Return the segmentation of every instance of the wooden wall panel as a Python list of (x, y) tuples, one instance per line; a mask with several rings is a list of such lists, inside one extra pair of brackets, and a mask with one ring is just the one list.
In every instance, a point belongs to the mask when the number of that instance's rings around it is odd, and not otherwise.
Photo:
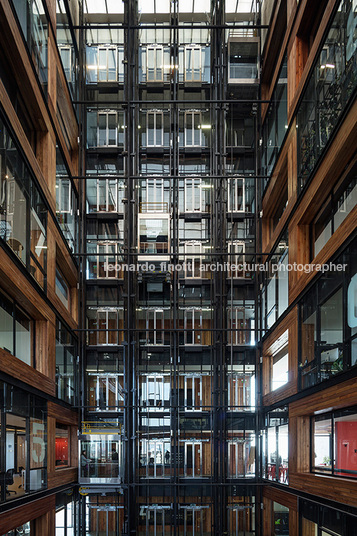
[(340, 409), (355, 405), (357, 405), (357, 379), (351, 379), (316, 393), (310, 396), (305, 397), (291, 404), (289, 408), (289, 415), (292, 417), (305, 416), (312, 415), (323, 410), (328, 411)]
[(61, 423), (71, 425), (78, 426), (78, 413), (62, 406), (52, 402), (48, 402), (48, 416), (55, 418), (61, 422)]
[(284, 491), (276, 488), (272, 486), (263, 486), (263, 496), (284, 506), (290, 509), (297, 510), (298, 506), (297, 496), (293, 494)]
[(32, 367), (23, 362), (5, 350), (0, 349), (0, 370), (5, 373), (10, 375), (15, 378), (24, 382), (31, 386), (55, 397), (55, 385), (54, 381)]
[(357, 482), (352, 480), (305, 473), (290, 473), (289, 478), (289, 485), (293, 488), (310, 494), (339, 502), (348, 505), (357, 507)]
[[(0, 514), (0, 534), (4, 534), (15, 528), (20, 526), (25, 523), (45, 515), (50, 511), (55, 509), (56, 502), (55, 501), (55, 495), (51, 495), (45, 498), (29, 502), (22, 506), (15, 508)], [(42, 536), (47, 536), (48, 532), (44, 532)]]
[(48, 476), (48, 488), (55, 488), (63, 485), (76, 483), (78, 480), (78, 468), (72, 467), (68, 468), (58, 469)]
[(34, 520), (34, 536), (55, 536), (56, 529), (55, 524), (55, 508), (50, 510), (44, 515)]

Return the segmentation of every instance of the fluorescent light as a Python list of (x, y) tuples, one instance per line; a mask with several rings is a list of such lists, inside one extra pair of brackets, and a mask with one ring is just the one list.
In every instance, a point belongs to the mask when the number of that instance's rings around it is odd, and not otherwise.
[(207, 124), (203, 124), (199, 127), (202, 129), (211, 129), (211, 125)]
[(326, 68), (329, 68), (334, 69), (335, 67), (335, 65), (333, 64), (326, 64)]

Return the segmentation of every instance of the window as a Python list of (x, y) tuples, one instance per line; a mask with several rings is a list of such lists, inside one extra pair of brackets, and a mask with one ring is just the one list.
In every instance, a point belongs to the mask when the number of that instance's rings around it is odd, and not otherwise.
[(210, 212), (211, 204), (211, 190), (213, 186), (209, 179), (199, 178), (186, 178), (183, 185), (184, 187), (184, 199), (183, 208), (181, 201), (181, 206), (184, 212)]
[(228, 511), (228, 520), (229, 534), (233, 536), (244, 536), (248, 535), (251, 536), (255, 535), (255, 498), (253, 497), (245, 496), (237, 503), (232, 504), (227, 507)]
[(185, 242), (184, 247), (185, 255), (184, 259), (185, 263), (184, 265), (185, 269), (185, 278), (202, 278), (203, 273), (200, 268), (203, 263), (203, 246), (202, 242)]
[(164, 142), (163, 113), (162, 111), (148, 111), (146, 119), (146, 125), (147, 147), (159, 147), (163, 146)]
[(233, 345), (247, 345), (255, 343), (254, 324), (254, 306), (247, 303), (246, 306), (238, 307), (234, 306), (228, 310), (228, 344)]
[(228, 212), (245, 212), (245, 178), (233, 178), (228, 180)]
[(56, 39), (66, 79), (73, 98), (74, 100), (76, 98), (77, 90), (77, 76), (78, 54), (75, 37), (71, 29), (71, 16), (69, 12), (67, 12), (64, 0), (57, 0), (56, 5)]
[(66, 467), (70, 466), (70, 430), (69, 426), (61, 424), (56, 422), (55, 437), (55, 462), (56, 468)]
[(151, 410), (156, 409), (170, 408), (171, 383), (170, 374), (165, 374), (153, 373), (151, 374), (147, 374), (140, 377), (140, 404), (142, 408), (146, 408)]
[(89, 333), (88, 340), (89, 345), (116, 345), (120, 343), (123, 337), (123, 311), (115, 308), (98, 309), (90, 307), (87, 312)]
[(289, 366), (288, 343), (289, 330), (286, 330), (281, 336), (276, 339), (269, 349), (269, 356), (262, 358), (269, 360), (269, 366), (270, 370), (269, 374), (270, 380), (269, 391), (267, 392), (273, 391), (287, 384), (289, 377)]
[(211, 313), (209, 309), (199, 309), (193, 308), (191, 309), (187, 308), (181, 312), (183, 319), (184, 338), (183, 344), (188, 345), (205, 345), (210, 344), (210, 331), (209, 333), (210, 325)]
[(180, 407), (183, 407), (185, 411), (196, 411), (209, 410), (211, 406), (211, 381), (210, 374), (196, 373), (192, 373), (180, 374), (179, 379), (179, 393)]
[(87, 389), (89, 400), (89, 408), (96, 411), (117, 411), (124, 406), (124, 387), (123, 389), (124, 381), (123, 374), (88, 372), (87, 383)]
[(312, 470), (316, 472), (332, 474), (332, 417), (317, 417), (312, 420), (313, 434), (313, 444), (314, 446), (312, 452)]
[(75, 404), (76, 400), (77, 362), (77, 347), (76, 340), (68, 328), (67, 329), (63, 323), (57, 319), (56, 322), (56, 393), (57, 397), (71, 404)]
[(252, 82), (258, 79), (258, 41), (251, 38), (245, 38), (245, 41), (236, 41), (232, 39), (228, 40), (229, 60), (229, 82), (242, 81), (242, 79)]
[(185, 147), (202, 147), (202, 125), (201, 112), (197, 111), (186, 111), (185, 114)]
[(143, 307), (138, 310), (138, 324), (140, 331), (140, 340), (142, 344), (155, 345), (162, 345), (169, 344), (170, 338), (170, 313), (169, 309), (153, 308), (144, 309)]
[(312, 258), (316, 257), (330, 238), (357, 204), (357, 166), (354, 167), (345, 179), (337, 185), (323, 206), (312, 224)]
[(0, 203), (0, 237), (6, 242), (13, 252), (25, 266), (41, 287), (45, 288), (46, 272), (46, 252), (47, 248), (46, 239), (47, 211), (43, 200), (33, 180), (29, 169), (10, 134), (0, 117), (0, 148), (1, 152), (0, 165), (1, 176), (0, 183), (1, 198)]
[(83, 430), (84, 433), (80, 436), (80, 472), (79, 483), (111, 484), (120, 483), (122, 476), (123, 463), (122, 465), (123, 449), (120, 427), (116, 421), (112, 422), (107, 420), (103, 423), (99, 422), (92, 424), (90, 431)]
[(148, 82), (163, 82), (164, 66), (164, 52), (162, 46), (147, 46), (147, 63), (146, 78)]
[(182, 460), (180, 470), (180, 475), (187, 478), (198, 478), (210, 475), (211, 469), (210, 464), (207, 464), (208, 460), (205, 456), (209, 456), (210, 448), (210, 443), (206, 440), (199, 440), (194, 439), (190, 440), (179, 440), (180, 459)]
[(87, 253), (92, 254), (87, 257), (88, 268), (87, 273), (87, 277), (91, 279), (103, 279), (120, 278), (123, 276), (123, 272), (119, 267), (123, 258), (121, 253), (121, 245), (116, 242), (108, 241), (107, 242), (87, 243)]
[(238, 435), (240, 436), (233, 439), (229, 439), (227, 444), (228, 450), (228, 476), (232, 478), (247, 477), (254, 477), (255, 473), (255, 432), (246, 430)]
[(41, 0), (15, 0), (14, 6), (23, 34), (26, 43), (42, 87), (46, 94), (48, 76), (47, 67), (48, 55), (47, 51), (48, 29), (48, 24), (47, 13)]
[(59, 269), (57, 267), (56, 270), (56, 278), (55, 280), (56, 294), (67, 309), (69, 309), (70, 303), (70, 288), (66, 280)]
[(239, 408), (239, 411), (254, 409), (255, 405), (255, 376), (254, 372), (247, 372), (235, 373), (230, 373), (227, 375), (228, 385), (228, 410), (235, 411)]
[(273, 502), (273, 519), (272, 536), (276, 536), (284, 534), (289, 534), (289, 508), (276, 502)]
[(342, 477), (357, 478), (357, 461), (356, 457), (357, 443), (357, 411), (355, 407), (337, 412), (311, 417), (312, 429), (311, 472), (326, 474)]
[(98, 82), (111, 82), (117, 80), (117, 51), (116, 47), (98, 47)]
[(308, 180), (320, 156), (331, 138), (356, 87), (356, 81), (353, 75), (356, 63), (356, 31), (355, 2), (351, 0), (342, 0), (330, 25), (324, 42), (314, 64), (297, 112), (298, 140), (298, 168), (299, 188), (302, 189)]
[(185, 46), (185, 82), (197, 82), (201, 81), (202, 72), (201, 69), (201, 46)]
[(171, 506), (152, 505), (150, 506), (140, 506), (139, 520), (139, 524), (142, 528), (140, 529), (140, 534), (143, 534), (155, 536), (165, 536), (170, 534), (172, 523), (172, 515)]
[(111, 82), (123, 82), (124, 78), (124, 67), (123, 63), (124, 55), (124, 47), (109, 46), (102, 46), (87, 46), (86, 50), (87, 62), (87, 84)]
[(159, 218), (157, 214), (152, 216), (146, 215), (139, 215), (139, 250), (141, 254), (147, 254), (139, 258), (139, 260), (149, 260), (150, 256), (154, 256), (153, 259), (158, 260), (165, 260), (168, 258), (169, 246), (169, 223), (170, 225), (169, 215)]
[(139, 193), (140, 197), (140, 213), (166, 213), (169, 211), (170, 201), (170, 179), (154, 178), (149, 178), (141, 181)]
[(86, 190), (87, 198), (87, 210), (89, 213), (96, 212), (112, 212), (123, 213), (123, 208), (122, 199), (126, 196), (124, 195), (125, 189), (123, 179), (111, 178), (99, 178), (97, 179), (87, 179), (87, 186)]
[(106, 146), (118, 146), (118, 127), (117, 112), (107, 112), (99, 112), (98, 115), (97, 138), (97, 147)]
[(63, 495), (56, 494), (56, 504), (55, 527), (55, 536), (75, 536), (76, 503), (73, 501), (69, 501), (69, 497), (64, 492)]
[[(276, 160), (288, 129), (287, 114), (287, 58), (285, 56), (276, 85), (273, 92), (263, 126), (263, 141), (262, 164), (262, 168), (265, 175), (270, 175), (275, 165)], [(264, 185), (269, 181), (265, 178)]]
[(191, 505), (189, 506), (181, 506), (179, 511), (180, 515), (180, 527), (179, 532), (180, 536), (190, 535), (191, 536), (204, 536), (207, 527), (211, 527), (211, 514), (210, 510), (208, 506)]
[(58, 47), (63, 67), (65, 75), (67, 82), (72, 82), (72, 48), (69, 46), (60, 46)]
[(72, 252), (75, 250), (77, 242), (78, 222), (78, 200), (76, 192), (69, 175), (66, 164), (58, 147), (56, 149), (56, 216), (68, 245)]
[(171, 466), (171, 443), (169, 438), (166, 439), (154, 438), (149, 440), (145, 439), (140, 441), (139, 452), (140, 468), (139, 472), (141, 477), (162, 477), (169, 476), (171, 472), (170, 468)]
[(286, 408), (280, 408), (269, 413), (266, 417), (266, 425), (263, 449), (264, 449), (265, 465), (264, 470), (265, 474), (265, 478), (282, 483), (288, 483), (288, 461), (289, 445), (288, 440), (289, 436), (288, 429), (288, 412)]
[(237, 278), (241, 278), (249, 275), (244, 268), (244, 263), (246, 262), (245, 251), (245, 242), (239, 241), (228, 242), (229, 263), (230, 263), (228, 274), (229, 277)]
[(289, 260), (288, 251), (288, 242), (287, 233), (284, 233), (278, 245), (269, 261), (269, 272), (266, 273), (265, 284), (265, 290), (263, 290), (264, 297), (262, 303), (262, 307), (263, 325), (268, 329), (270, 329), (287, 308), (289, 303), (289, 273), (287, 268)]
[(46, 458), (47, 448), (46, 437), (47, 407), (45, 401), (16, 387), (1, 383), (1, 389), (4, 394), (4, 407), (1, 419), (0, 439), (4, 448), (4, 455), (0, 460), (0, 468), (3, 478), (0, 493), (0, 500), (3, 501), (17, 498), (26, 494), (41, 490), (46, 487)]
[(1, 327), (0, 334), (0, 347), (14, 355), (28, 365), (33, 366), (34, 346), (34, 321), (16, 305), (11, 299), (0, 293), (0, 323)]
[[(344, 315), (348, 315), (347, 311), (352, 309), (355, 298), (353, 290), (353, 280), (356, 269), (354, 258), (351, 254), (355, 247), (354, 242), (338, 257), (333, 260), (334, 264), (345, 264), (344, 271), (338, 271), (320, 275), (316, 283), (300, 301), (300, 326), (299, 330), (300, 344), (300, 363), (299, 372), (301, 376), (302, 389), (328, 379), (337, 374), (352, 367), (356, 364), (355, 341), (357, 333), (352, 320), (351, 327), (348, 322), (343, 321)], [(350, 292), (345, 292), (347, 287), (351, 288)]]
[(346, 514), (347, 513), (325, 506), (321, 506), (303, 499), (299, 499), (300, 525), (301, 529), (300, 536), (304, 536), (304, 534), (313, 534), (317, 536), (324, 536), (349, 534), (354, 535), (356, 525), (354, 516)]

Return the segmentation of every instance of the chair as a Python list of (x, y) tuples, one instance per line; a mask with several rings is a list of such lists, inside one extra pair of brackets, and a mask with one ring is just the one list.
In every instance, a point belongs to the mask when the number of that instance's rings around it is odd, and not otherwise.
[[(6, 486), (10, 486), (14, 484), (14, 479), (15, 469), (8, 469), (5, 474), (5, 484)], [(8, 490), (7, 488), (6, 492), (9, 496), (12, 493), (16, 494), (16, 491), (14, 490)]]

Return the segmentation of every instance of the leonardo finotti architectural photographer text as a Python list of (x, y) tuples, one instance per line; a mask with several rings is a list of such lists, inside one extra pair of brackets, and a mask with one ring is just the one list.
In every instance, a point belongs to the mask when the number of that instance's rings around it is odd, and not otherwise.
[[(198, 268), (199, 272), (227, 272), (231, 273), (252, 272), (270, 272), (274, 273), (281, 272), (290, 272), (294, 271), (307, 273), (316, 272), (344, 272), (347, 268), (348, 264), (336, 264), (332, 263), (320, 264), (300, 264), (295, 262), (286, 264), (254, 263), (249, 263), (233, 264), (226, 262), (218, 263), (201, 263)], [(150, 272), (154, 273), (161, 272), (191, 272), (194, 268), (197, 269), (192, 262), (186, 262), (175, 264), (165, 262), (161, 262), (157, 264), (146, 262), (129, 264), (117, 264), (105, 263), (104, 269), (110, 272)]]

